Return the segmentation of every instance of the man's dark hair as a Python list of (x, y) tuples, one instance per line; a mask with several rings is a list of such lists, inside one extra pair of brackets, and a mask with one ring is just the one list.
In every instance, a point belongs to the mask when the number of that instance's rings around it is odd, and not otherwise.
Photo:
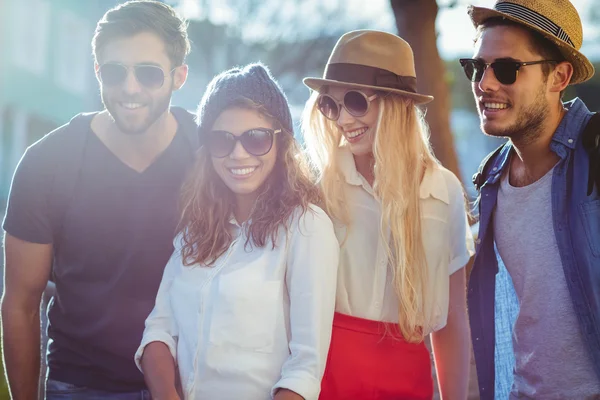
[[(538, 32), (528, 28), (522, 24), (513, 21), (502, 17), (494, 17), (488, 19), (478, 26), (475, 42), (479, 41), (484, 29), (496, 26), (505, 26), (518, 27), (527, 31), (530, 37), (530, 49), (540, 55), (545, 60), (555, 60), (559, 62), (565, 61), (565, 58), (555, 44)], [(541, 65), (544, 78), (547, 79), (550, 73), (553, 71), (555, 64), (551, 63), (545, 63)], [(531, 60), (523, 60), (527, 62)]]
[(174, 67), (182, 65), (191, 48), (188, 38), (186, 21), (178, 15), (172, 7), (159, 1), (149, 0), (133, 0), (122, 4), (108, 11), (98, 23), (92, 41), (92, 48), (94, 57), (97, 63), (100, 54), (107, 44), (113, 40), (132, 36), (144, 32), (154, 33), (164, 41), (167, 53)]

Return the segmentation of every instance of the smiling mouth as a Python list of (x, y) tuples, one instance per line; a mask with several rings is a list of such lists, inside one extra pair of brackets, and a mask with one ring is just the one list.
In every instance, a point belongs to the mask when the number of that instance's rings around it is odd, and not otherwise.
[(368, 127), (358, 129), (354, 130), (345, 132), (345, 135), (348, 140), (353, 141), (354, 141), (358, 138), (363, 135), (368, 131)]
[(486, 111), (497, 111), (504, 110), (510, 108), (510, 107), (507, 103), (489, 102), (482, 102), (483, 109)]
[(135, 110), (144, 107), (144, 104), (140, 103), (124, 102), (119, 102), (119, 105), (123, 108), (130, 110)]
[(258, 168), (256, 167), (244, 167), (242, 168), (228, 168), (228, 170), (234, 177), (239, 178), (244, 178), (249, 176)]

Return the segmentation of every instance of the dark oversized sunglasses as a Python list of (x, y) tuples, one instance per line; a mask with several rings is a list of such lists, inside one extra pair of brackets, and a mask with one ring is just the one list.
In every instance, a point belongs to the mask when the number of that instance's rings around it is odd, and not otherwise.
[[(123, 84), (127, 78), (130, 69), (133, 69), (136, 79), (138, 83), (149, 89), (157, 89), (163, 86), (165, 77), (163, 69), (155, 65), (141, 64), (130, 66), (118, 63), (105, 63), (100, 66), (98, 75), (101, 83), (107, 86), (115, 86)], [(169, 72), (172, 73), (175, 69), (175, 68)]]
[(237, 142), (239, 141), (247, 152), (254, 156), (262, 156), (268, 153), (272, 148), (275, 134), (282, 132), (280, 128), (276, 130), (265, 128), (254, 128), (244, 132), (238, 136), (226, 131), (218, 130), (212, 131), (207, 134), (206, 143), (208, 150), (212, 157), (219, 158), (223, 158), (231, 154), (234, 149)]
[(490, 63), (486, 63), (481, 60), (475, 59), (459, 59), (460, 63), (464, 70), (466, 77), (472, 82), (480, 82), (486, 69), (491, 66), (494, 72), (496, 78), (501, 84), (510, 85), (516, 82), (519, 69), (524, 66), (534, 65), (546, 63), (556, 63), (559, 61), (551, 60), (543, 60), (527, 62), (522, 62), (507, 60), (501, 60)]
[(342, 102), (338, 102), (336, 99), (329, 95), (324, 93), (319, 95), (317, 99), (317, 106), (320, 112), (327, 118), (334, 121), (338, 121), (342, 106), (351, 115), (355, 117), (361, 117), (367, 114), (371, 102), (379, 95), (375, 94), (370, 97), (358, 90), (349, 90), (344, 95)]

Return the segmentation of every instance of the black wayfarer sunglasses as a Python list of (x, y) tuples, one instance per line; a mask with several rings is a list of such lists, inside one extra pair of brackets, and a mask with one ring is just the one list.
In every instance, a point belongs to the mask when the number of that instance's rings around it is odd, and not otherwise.
[(525, 62), (506, 60), (501, 60), (490, 63), (486, 63), (478, 59), (459, 59), (460, 63), (464, 70), (466, 77), (472, 82), (480, 82), (486, 69), (491, 66), (494, 72), (496, 78), (501, 84), (510, 85), (516, 82), (519, 69), (524, 66), (534, 65), (546, 63), (557, 63), (560, 61), (552, 60), (544, 60)]

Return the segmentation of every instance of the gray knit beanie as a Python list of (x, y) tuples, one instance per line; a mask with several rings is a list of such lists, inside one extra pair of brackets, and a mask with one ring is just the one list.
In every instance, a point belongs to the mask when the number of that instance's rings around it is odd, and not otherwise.
[(203, 137), (211, 128), (220, 113), (240, 99), (245, 98), (265, 107), (268, 112), (279, 121), (283, 128), (293, 134), (293, 125), (288, 102), (282, 90), (270, 73), (267, 67), (260, 63), (253, 63), (241, 68), (235, 68), (225, 71), (214, 77), (207, 87), (197, 111), (199, 141), (203, 144)]

